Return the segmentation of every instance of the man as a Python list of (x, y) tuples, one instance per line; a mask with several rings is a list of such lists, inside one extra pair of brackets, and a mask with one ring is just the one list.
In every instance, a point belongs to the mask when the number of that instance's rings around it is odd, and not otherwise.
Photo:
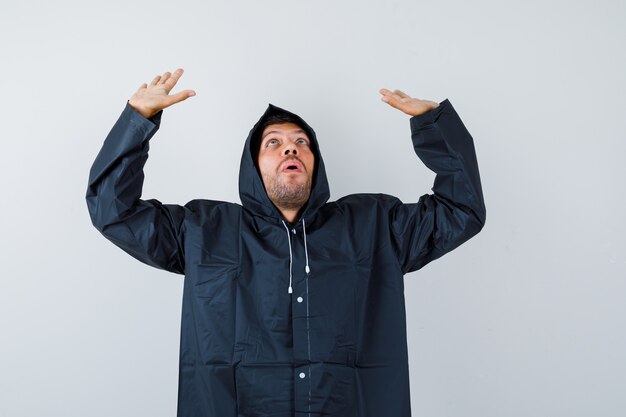
[(86, 199), (93, 223), (107, 238), (136, 258), (152, 266), (185, 275), (181, 330), (178, 417), (281, 416), (393, 417), (410, 415), (410, 402), (403, 277), (453, 249), (480, 231), (485, 222), (485, 210), (472, 137), (447, 99), (440, 103), (412, 98), (399, 91), (381, 90), (383, 101), (409, 115), (414, 149), (423, 162), (437, 174), (432, 195), (423, 195), (417, 203), (407, 204), (385, 194), (358, 194), (328, 202), (329, 189), (320, 149), (313, 129), (299, 116), (270, 104), (248, 135), (241, 160), (239, 188), (242, 205), (210, 200), (193, 200), (183, 206), (140, 199), (144, 166), (148, 155), (149, 141), (159, 127), (162, 110), (195, 94), (191, 90), (169, 95), (182, 73), (182, 68), (142, 85), (129, 101), (106, 140), (91, 169)]

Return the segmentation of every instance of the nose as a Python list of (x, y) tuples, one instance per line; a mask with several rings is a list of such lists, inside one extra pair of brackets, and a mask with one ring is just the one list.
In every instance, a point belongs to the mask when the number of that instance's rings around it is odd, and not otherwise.
[(289, 145), (291, 146), (288, 146), (284, 153), (285, 155), (289, 155), (291, 152), (293, 155), (297, 155), (297, 151), (293, 145)]

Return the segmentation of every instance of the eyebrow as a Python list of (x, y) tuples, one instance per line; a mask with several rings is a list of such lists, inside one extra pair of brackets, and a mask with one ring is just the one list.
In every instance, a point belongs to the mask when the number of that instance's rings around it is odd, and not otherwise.
[[(298, 130), (290, 132), (292, 134), (300, 134), (304, 133), (307, 137), (308, 139), (308, 136), (304, 130), (300, 129), (301, 130)], [(276, 133), (277, 134), (283, 132), (275, 131), (269, 131), (271, 132), (267, 132), (262, 138), (263, 141), (268, 135)]]

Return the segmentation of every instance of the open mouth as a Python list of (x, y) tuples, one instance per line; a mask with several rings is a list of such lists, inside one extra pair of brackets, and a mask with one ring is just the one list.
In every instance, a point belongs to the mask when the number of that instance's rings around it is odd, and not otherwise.
[(283, 164), (282, 169), (283, 172), (295, 173), (298, 172), (303, 172), (302, 167), (300, 163), (295, 161), (288, 161)]

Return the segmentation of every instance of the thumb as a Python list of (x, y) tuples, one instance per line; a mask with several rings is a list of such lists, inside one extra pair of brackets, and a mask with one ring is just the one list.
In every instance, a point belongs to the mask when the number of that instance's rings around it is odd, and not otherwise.
[(168, 105), (172, 105), (182, 101), (185, 100), (190, 97), (195, 96), (195, 91), (191, 90), (185, 90), (175, 94), (169, 96)]
[(387, 89), (384, 88), (379, 90), (380, 94), (382, 95), (381, 100), (386, 103), (395, 108), (402, 110), (406, 106), (402, 99), (398, 94)]

